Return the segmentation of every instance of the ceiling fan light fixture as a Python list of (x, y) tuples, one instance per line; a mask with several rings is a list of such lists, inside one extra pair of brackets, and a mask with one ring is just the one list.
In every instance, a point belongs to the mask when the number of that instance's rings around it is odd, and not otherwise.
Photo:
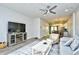
[(43, 15), (50, 13), (55, 14), (57, 13), (52, 10), (54, 9), (58, 6), (56, 5), (52, 7), (48, 5), (47, 8), (48, 9), (40, 9), (40, 11), (44, 12)]
[(70, 9), (65, 9), (65, 12), (68, 12), (69, 10)]

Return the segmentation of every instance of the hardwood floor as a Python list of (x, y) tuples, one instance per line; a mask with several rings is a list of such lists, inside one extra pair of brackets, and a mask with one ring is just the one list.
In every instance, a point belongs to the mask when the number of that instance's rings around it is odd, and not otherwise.
[(36, 40), (40, 40), (38, 39), (28, 39), (30, 40), (26, 40), (26, 41), (16, 45), (9, 47), (3, 48), (5, 49), (0, 49), (0, 55), (6, 55), (6, 54), (18, 49), (32, 42)]

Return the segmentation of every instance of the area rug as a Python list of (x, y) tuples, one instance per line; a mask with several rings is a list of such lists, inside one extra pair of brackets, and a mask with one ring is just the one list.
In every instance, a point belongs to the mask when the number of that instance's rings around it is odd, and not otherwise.
[[(9, 55), (32, 55), (32, 46), (33, 46), (38, 43), (41, 42), (37, 40), (35, 41), (34, 42), (24, 46), (8, 54)], [(59, 45), (58, 44), (54, 44), (56, 45), (53, 45), (48, 55), (58, 55), (59, 47), (58, 49)]]

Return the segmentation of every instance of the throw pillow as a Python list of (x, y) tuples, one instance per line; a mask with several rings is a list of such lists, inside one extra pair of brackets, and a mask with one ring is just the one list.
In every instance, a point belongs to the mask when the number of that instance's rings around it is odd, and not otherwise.
[(75, 55), (79, 55), (79, 48), (78, 48), (72, 53)]
[(79, 45), (79, 39), (74, 39), (74, 40), (71, 44), (70, 46), (73, 51), (77, 49)]
[(66, 46), (70, 46), (71, 42), (72, 44), (73, 38), (70, 38), (64, 45)]

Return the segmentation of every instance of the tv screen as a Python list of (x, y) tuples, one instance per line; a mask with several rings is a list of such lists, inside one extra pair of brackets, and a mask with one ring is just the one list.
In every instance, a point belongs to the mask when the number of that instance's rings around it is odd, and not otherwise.
[(8, 23), (8, 32), (25, 32), (25, 29), (26, 25), (21, 23), (9, 22)]

